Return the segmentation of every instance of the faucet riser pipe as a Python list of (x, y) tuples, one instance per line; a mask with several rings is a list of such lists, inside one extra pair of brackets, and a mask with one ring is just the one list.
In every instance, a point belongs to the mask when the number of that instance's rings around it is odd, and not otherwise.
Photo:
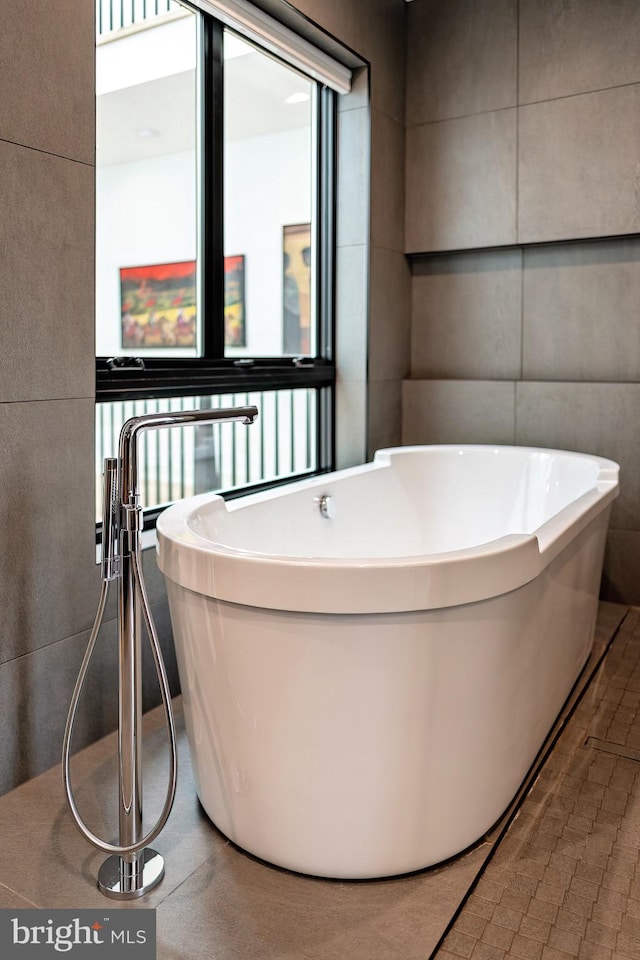
[[(121, 558), (122, 577), (120, 581), (118, 634), (119, 658), (119, 739), (120, 843), (125, 846), (137, 843), (142, 834), (141, 728), (142, 724), (141, 691), (141, 621), (140, 612), (135, 600), (135, 589), (130, 552), (123, 551)], [(139, 852), (131, 857), (139, 857)]]

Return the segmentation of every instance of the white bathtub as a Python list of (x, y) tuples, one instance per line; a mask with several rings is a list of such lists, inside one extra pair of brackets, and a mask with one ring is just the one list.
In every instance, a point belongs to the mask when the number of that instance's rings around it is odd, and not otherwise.
[[(608, 517), (618, 490), (618, 465), (594, 456), (519, 447), (440, 446), (384, 449), (368, 464), (229, 502), (209, 493), (171, 506), (158, 520), (159, 565), (167, 581), (188, 734), (199, 798), (208, 815), (223, 833), (246, 850), (277, 865), (315, 875), (340, 878), (371, 878), (413, 871), (449, 858), (478, 840), (497, 821), (517, 791), (587, 659), (592, 644)], [(316, 497), (330, 495), (335, 518), (322, 517)]]

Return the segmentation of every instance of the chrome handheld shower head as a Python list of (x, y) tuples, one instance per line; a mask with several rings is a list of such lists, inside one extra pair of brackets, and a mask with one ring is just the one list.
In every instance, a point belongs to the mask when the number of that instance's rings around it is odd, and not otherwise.
[(118, 477), (118, 458), (105, 458), (104, 462), (103, 483), (103, 504), (101, 550), (101, 575), (103, 581), (111, 581), (118, 578), (119, 573), (118, 544), (120, 522), (120, 511)]

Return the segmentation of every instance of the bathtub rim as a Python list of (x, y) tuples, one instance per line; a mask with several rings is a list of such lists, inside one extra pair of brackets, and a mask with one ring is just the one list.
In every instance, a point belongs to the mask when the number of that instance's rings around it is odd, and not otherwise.
[[(319, 613), (388, 613), (442, 608), (474, 602), (507, 593), (535, 579), (567, 547), (574, 538), (610, 506), (619, 493), (618, 464), (606, 458), (556, 449), (513, 445), (448, 444), (387, 447), (376, 452), (371, 462), (297, 481), (227, 502), (218, 494), (205, 493), (174, 503), (159, 516), (157, 524), (157, 557), (159, 569), (168, 578), (194, 592), (228, 602), (267, 609)], [(476, 546), (441, 553), (377, 558), (346, 558), (287, 556), (252, 552), (224, 545), (200, 536), (188, 526), (188, 517), (201, 506), (212, 504), (229, 512), (257, 503), (263, 503), (300, 491), (321, 488), (333, 478), (341, 480), (390, 466), (393, 456), (427, 450), (436, 452), (472, 451), (555, 455), (594, 462), (600, 468), (594, 487), (568, 504), (531, 534), (513, 533)], [(335, 589), (338, 583), (344, 587), (348, 577), (348, 589)]]

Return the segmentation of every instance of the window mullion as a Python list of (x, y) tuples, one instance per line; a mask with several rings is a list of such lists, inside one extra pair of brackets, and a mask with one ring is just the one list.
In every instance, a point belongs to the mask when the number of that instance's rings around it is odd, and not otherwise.
[(202, 139), (202, 171), (200, 181), (202, 218), (201, 227), (201, 271), (203, 356), (207, 359), (218, 359), (224, 356), (224, 179), (223, 165), (224, 145), (223, 29), (221, 24), (210, 17), (203, 16), (202, 103), (201, 119)]
[[(317, 126), (317, 173), (317, 224), (318, 274), (316, 307), (317, 325), (317, 354), (333, 367), (335, 376), (335, 260), (336, 238), (336, 153), (337, 129), (336, 94), (326, 86), (319, 90), (319, 114)], [(335, 383), (332, 387), (319, 389), (316, 412), (317, 464), (320, 470), (335, 469)]]
[(335, 185), (336, 171), (335, 167), (336, 149), (336, 100), (334, 92), (326, 87), (322, 87), (319, 96), (319, 114), (317, 130), (318, 148), (318, 179), (317, 186), (318, 202), (317, 243), (318, 253), (317, 313), (318, 323), (317, 354), (328, 360), (334, 360), (334, 329), (335, 277), (334, 265), (336, 206)]

